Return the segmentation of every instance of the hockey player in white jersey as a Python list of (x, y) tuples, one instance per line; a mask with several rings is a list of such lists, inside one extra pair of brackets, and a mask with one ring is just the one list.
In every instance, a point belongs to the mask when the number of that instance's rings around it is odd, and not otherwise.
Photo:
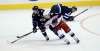
[[(67, 21), (73, 21), (74, 20), (74, 16), (70, 16), (70, 14), (76, 11), (78, 9), (75, 7), (69, 8), (65, 6), (60, 5), (62, 4), (59, 4), (52, 6), (50, 13), (50, 18), (51, 18), (46, 24), (47, 26), (48, 24), (50, 28), (60, 39), (61, 37), (61, 39), (65, 37), (65, 35), (61, 34), (59, 36), (58, 30), (61, 30), (61, 28), (67, 33), (71, 32), (70, 33), (70, 36), (77, 42), (75, 43), (79, 43), (79, 40), (71, 30), (69, 27), (63, 20), (64, 19)], [(57, 20), (60, 19), (60, 21)], [(52, 23), (49, 23), (50, 22)], [(69, 42), (68, 43), (69, 45)]]

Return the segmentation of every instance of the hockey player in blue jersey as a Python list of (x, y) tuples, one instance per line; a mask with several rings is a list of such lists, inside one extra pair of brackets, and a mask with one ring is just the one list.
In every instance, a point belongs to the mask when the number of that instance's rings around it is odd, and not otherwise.
[[(61, 4), (54, 5), (51, 7), (50, 16), (51, 16), (51, 19), (52, 19), (52, 17), (56, 17), (52, 20), (52, 25), (49, 26), (50, 29), (61, 39), (64, 38), (65, 36), (64, 34), (59, 35), (57, 31), (62, 29), (61, 28), (67, 33), (70, 33), (70, 36), (76, 41), (76, 43), (79, 43), (79, 40), (71, 30), (68, 25), (63, 21), (63, 19), (67, 21), (73, 21), (74, 20), (74, 16), (70, 16), (73, 12), (77, 11), (77, 8), (75, 7), (70, 8), (66, 6), (62, 6)], [(59, 24), (57, 20), (61, 17), (63, 18), (60, 20)], [(59, 15), (57, 16), (57, 15)], [(52, 25), (54, 25), (52, 26)], [(69, 43), (68, 44), (69, 44)]]
[(49, 36), (48, 38), (47, 34), (45, 30), (45, 26), (44, 25), (46, 21), (43, 16), (44, 9), (41, 9), (37, 6), (35, 6), (31, 9), (33, 10), (32, 17), (33, 29), (33, 33), (37, 32), (37, 25), (41, 31), (43, 35), (46, 39), (47, 40), (49, 40)]

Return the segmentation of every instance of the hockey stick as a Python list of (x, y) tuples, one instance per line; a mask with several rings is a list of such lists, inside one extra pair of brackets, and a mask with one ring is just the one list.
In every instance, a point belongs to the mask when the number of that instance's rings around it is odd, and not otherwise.
[(32, 31), (30, 32), (25, 34), (21, 36), (18, 36), (19, 38), (11, 42), (12, 43), (14, 43), (28, 35), (34, 32)]
[(90, 7), (86, 9), (74, 16), (75, 17), (76, 17), (83, 13), (87, 11), (88, 9), (93, 8), (91, 5)]
[(21, 38), (26, 36), (32, 33), (34, 31), (30, 32), (21, 36), (16, 36), (17, 38)]
[(74, 16), (74, 18), (78, 16), (88, 10), (88, 8), (86, 9)]

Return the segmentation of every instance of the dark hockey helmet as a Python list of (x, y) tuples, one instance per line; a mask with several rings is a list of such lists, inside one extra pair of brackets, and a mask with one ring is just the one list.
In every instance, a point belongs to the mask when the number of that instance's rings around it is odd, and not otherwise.
[(31, 9), (36, 10), (38, 9), (38, 6), (35, 6)]

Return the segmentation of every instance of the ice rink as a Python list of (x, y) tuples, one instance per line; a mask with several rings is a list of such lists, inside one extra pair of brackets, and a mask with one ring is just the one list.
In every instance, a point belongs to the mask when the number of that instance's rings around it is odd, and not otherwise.
[(31, 8), (30, 10), (22, 9), (24, 10), (0, 10), (0, 51), (99, 51), (100, 49), (100, 6), (92, 6), (91, 8), (87, 7), (78, 7), (78, 11), (77, 12), (72, 14), (73, 15), (75, 15), (79, 13), (85, 9), (89, 8), (89, 10), (87, 11), (75, 18), (75, 21), (71, 22), (67, 22), (67, 23), (72, 30), (80, 40), (80, 43), (78, 44), (75, 43), (72, 38), (67, 35), (69, 34), (64, 34), (69, 37), (67, 37), (71, 42), (71, 44), (70, 45), (66, 45), (64, 41), (65, 40), (56, 40), (59, 38), (52, 33), (54, 32), (52, 32), (48, 29), (47, 28), (47, 33), (50, 38), (50, 41), (45, 41), (45, 39), (42, 35), (39, 29), (37, 33), (32, 33), (32, 34), (20, 40), (13, 44), (10, 44), (11, 41), (15, 40), (17, 35), (22, 35), (31, 31), (32, 31), (32, 18), (31, 16), (32, 12)]

